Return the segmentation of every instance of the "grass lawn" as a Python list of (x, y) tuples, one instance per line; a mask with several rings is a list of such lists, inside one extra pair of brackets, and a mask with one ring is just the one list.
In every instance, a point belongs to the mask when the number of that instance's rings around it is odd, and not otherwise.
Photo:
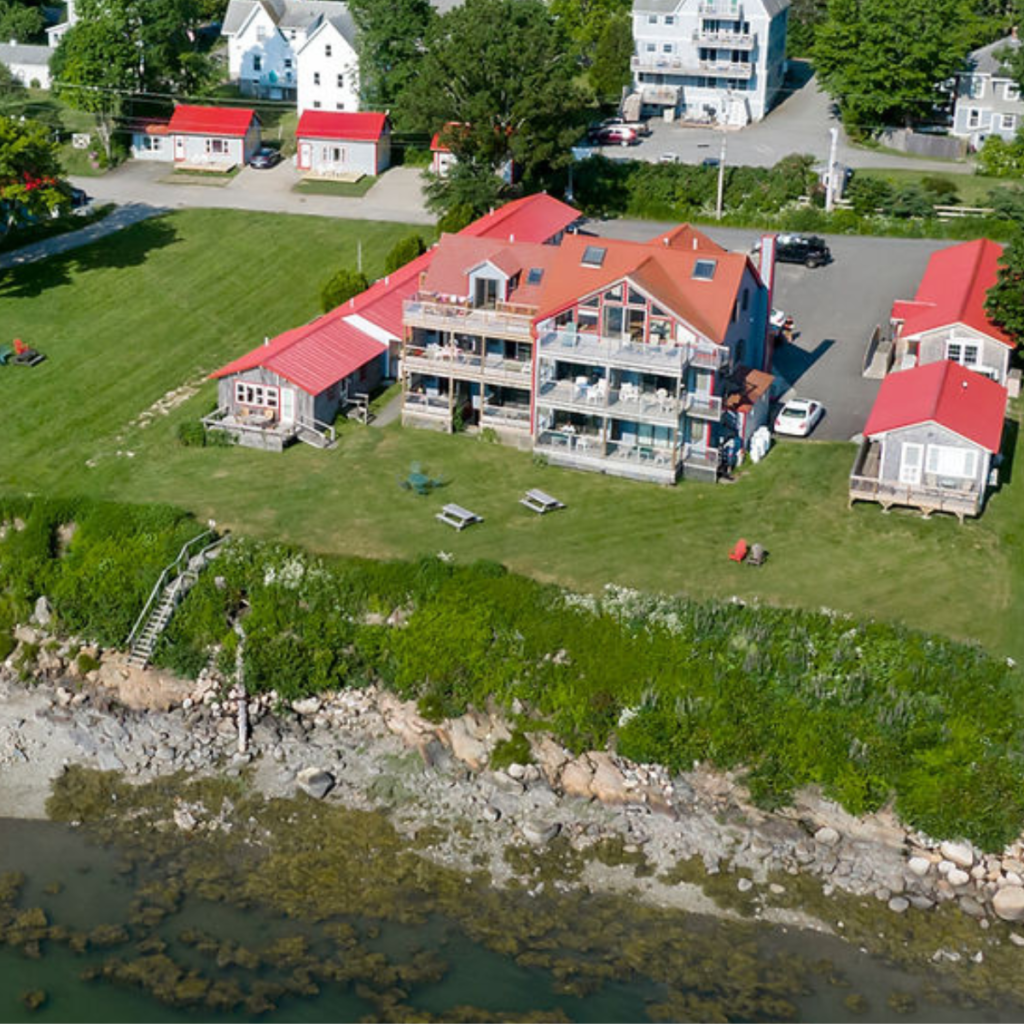
[(1020, 182), (1013, 179), (989, 177), (956, 171), (945, 172), (923, 171), (902, 169), (857, 169), (856, 176), (863, 178), (881, 178), (892, 184), (897, 186), (921, 182), (924, 177), (942, 178), (955, 184), (960, 205), (972, 207), (983, 207), (988, 205), (988, 194), (993, 188), (1002, 187), (1020, 188)]
[(293, 186), (292, 191), (301, 194), (310, 194), (329, 195), (349, 197), (359, 197), (365, 195), (373, 186), (378, 181), (377, 177), (368, 175), (355, 182), (332, 181), (326, 180), (302, 180)]
[[(299, 445), (280, 456), (239, 448), (184, 448), (175, 441), (177, 425), (211, 410), (216, 392), (203, 375), (264, 338), (315, 316), (319, 283), (337, 266), (354, 265), (357, 239), (361, 239), (367, 273), (379, 273), (384, 253), (412, 229), (404, 225), (192, 209), (141, 224), (92, 247), (13, 272), (0, 283), (0, 322), (50, 357), (37, 369), (0, 369), (0, 406), (5, 412), (0, 487), (8, 491), (95, 495), (128, 500), (173, 502), (241, 531), (293, 541), (315, 550), (387, 557), (451, 551), (458, 559), (491, 558), (536, 577), (588, 589), (612, 582), (699, 596), (731, 596), (877, 616), (984, 642), (991, 650), (1024, 659), (1024, 483), (1018, 471), (980, 519), (960, 527), (955, 519), (882, 512), (871, 504), (847, 510), (846, 480), (855, 451), (847, 444), (784, 443), (732, 485), (666, 488), (537, 465), (530, 454), (469, 437), (345, 423), (337, 449), (326, 453)], [(151, 427), (134, 425), (138, 416), (169, 391), (191, 382), (199, 391)], [(484, 523), (458, 534), (433, 519), (444, 501), (456, 501), (485, 517)], [(428, 498), (398, 488), (412, 460), (450, 483)], [(568, 510), (538, 518), (516, 501), (528, 487), (539, 487), (568, 503)], [(728, 562), (727, 553), (739, 536), (764, 544), (771, 556), (760, 569)]]

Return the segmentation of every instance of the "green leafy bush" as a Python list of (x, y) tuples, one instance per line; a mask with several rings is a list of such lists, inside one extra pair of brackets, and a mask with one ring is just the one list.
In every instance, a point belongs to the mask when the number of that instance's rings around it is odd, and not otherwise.
[(509, 739), (497, 741), (490, 757), (490, 767), (496, 770), (503, 770), (514, 764), (530, 764), (533, 760), (531, 749), (528, 739), (522, 731), (516, 730)]
[(384, 274), (390, 274), (415, 259), (426, 251), (427, 245), (423, 238), (418, 234), (412, 234), (398, 241), (385, 257), (384, 268)]
[(179, 424), (177, 431), (177, 439), (181, 445), (189, 447), (203, 447), (206, 442), (206, 431), (204, 426), (199, 420), (188, 420)]

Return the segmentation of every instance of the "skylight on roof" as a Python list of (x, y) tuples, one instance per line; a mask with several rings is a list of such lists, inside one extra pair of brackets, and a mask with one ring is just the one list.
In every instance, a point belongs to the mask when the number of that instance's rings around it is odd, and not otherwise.
[(538, 268), (534, 267), (529, 270), (527, 278), (527, 285), (539, 285), (543, 276), (543, 268)]
[(584, 251), (581, 261), (581, 265), (598, 267), (602, 266), (607, 252), (607, 248), (596, 246), (587, 246)]
[(705, 280), (712, 280), (714, 276), (717, 265), (717, 261), (712, 259), (698, 259), (694, 265), (692, 276), (694, 279)]

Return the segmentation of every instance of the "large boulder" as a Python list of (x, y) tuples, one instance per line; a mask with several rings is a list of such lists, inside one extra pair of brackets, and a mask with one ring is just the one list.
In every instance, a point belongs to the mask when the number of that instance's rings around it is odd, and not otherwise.
[(1024, 920), (1024, 888), (1017, 886), (1003, 886), (995, 894), (992, 901), (994, 911), (998, 917), (1005, 921), (1015, 922)]
[(313, 767), (302, 769), (298, 774), (296, 778), (299, 788), (315, 799), (321, 800), (335, 787), (335, 779), (329, 772)]
[(104, 657), (99, 670), (97, 681), (104, 687), (108, 689), (119, 703), (134, 710), (166, 711), (181, 704), (192, 695), (194, 684), (190, 681), (181, 679), (166, 671), (153, 669), (141, 669), (127, 664), (127, 658), (123, 655), (109, 655)]
[(395, 696), (385, 692), (380, 695), (378, 706), (385, 724), (390, 731), (400, 737), (407, 746), (419, 748), (426, 740), (436, 732), (437, 727), (419, 714), (415, 702), (411, 701), (404, 702)]
[(587, 798), (593, 797), (592, 786), (594, 771), (586, 756), (567, 762), (562, 769), (558, 784), (566, 795)]
[(534, 761), (543, 773), (550, 784), (555, 785), (563, 768), (571, 759), (569, 752), (546, 733), (529, 733), (528, 736)]
[(941, 842), (940, 849), (942, 857), (946, 860), (950, 861), (959, 868), (970, 869), (974, 863), (974, 852), (968, 843), (947, 842)]
[(625, 777), (614, 761), (611, 755), (603, 751), (589, 753), (587, 757), (593, 769), (593, 778), (590, 785), (591, 792), (601, 802), (611, 804), (619, 804), (631, 802), (636, 796), (627, 788)]
[(488, 748), (483, 739), (478, 737), (478, 723), (474, 720), (464, 716), (453, 720), (448, 723), (448, 735), (453, 755), (474, 770), (480, 770), (487, 763), (488, 755)]

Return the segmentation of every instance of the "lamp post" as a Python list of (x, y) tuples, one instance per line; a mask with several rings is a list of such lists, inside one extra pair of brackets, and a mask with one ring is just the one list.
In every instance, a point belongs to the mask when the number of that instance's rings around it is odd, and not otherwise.
[(726, 143), (727, 137), (724, 129), (722, 129), (722, 136), (718, 167), (717, 191), (716, 198), (716, 220), (721, 220), (723, 212), (724, 184), (724, 174), (726, 158)]
[(836, 158), (838, 139), (838, 127), (833, 126), (830, 130), (831, 140), (827, 171), (825, 206), (826, 212), (833, 212), (835, 201)]

